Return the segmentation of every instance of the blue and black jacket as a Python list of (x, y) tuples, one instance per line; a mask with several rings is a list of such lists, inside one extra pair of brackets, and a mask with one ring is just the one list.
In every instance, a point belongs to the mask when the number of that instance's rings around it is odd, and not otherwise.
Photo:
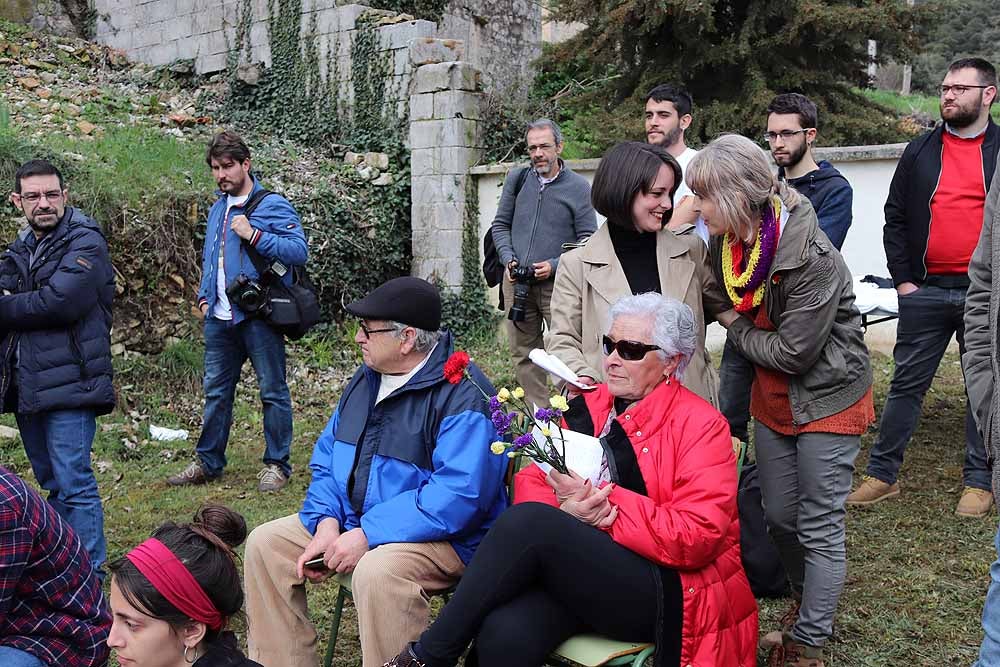
[[(490, 446), (497, 438), (483, 394), (465, 378), (460, 384), (450, 384), (443, 375), (443, 365), (452, 352), (451, 334), (444, 332), (426, 364), (409, 382), (375, 405), (381, 375), (362, 365), (345, 389), (337, 408), (317, 442), (310, 463), (312, 478), (299, 519), (311, 534), (321, 520), (330, 517), (336, 518), (343, 532), (361, 526), (371, 548), (387, 543), (449, 541), (462, 561), (468, 563), (481, 539), (508, 503), (503, 478), (508, 458), (491, 453)], [(473, 363), (468, 368), (477, 385), (489, 394), (495, 393), (490, 382)]]
[[(818, 163), (818, 169), (798, 178), (787, 179), (787, 183), (808, 198), (817, 216), (819, 226), (836, 248), (840, 251), (852, 222), (853, 190), (846, 178), (828, 161), (823, 160)], [(785, 181), (786, 177), (783, 168), (779, 168), (779, 178)]]
[[(230, 228), (230, 219), (242, 213), (242, 206), (233, 206), (226, 218), (227, 195), (220, 192), (220, 197), (209, 211), (203, 255), (202, 279), (198, 296), (199, 304), (207, 304), (209, 315), (212, 311), (217, 297), (218, 258), (220, 247), (224, 247), (223, 265), (225, 272), (225, 286), (230, 286), (241, 273), (252, 279), (257, 278), (258, 274), (247, 253), (241, 238)], [(249, 242), (266, 259), (277, 259), (287, 266), (304, 266), (307, 260), (307, 244), (298, 214), (289, 202), (281, 195), (273, 194), (262, 199), (250, 217), (250, 223), (255, 231)], [(235, 304), (231, 304), (234, 326), (247, 317)], [(252, 174), (253, 186), (249, 196), (263, 187)], [(283, 278), (284, 284), (290, 284), (293, 275), (290, 270)]]

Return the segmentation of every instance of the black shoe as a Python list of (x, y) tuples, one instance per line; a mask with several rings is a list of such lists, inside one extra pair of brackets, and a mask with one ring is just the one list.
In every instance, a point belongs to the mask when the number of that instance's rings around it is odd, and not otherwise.
[(424, 663), (416, 658), (413, 652), (413, 643), (409, 643), (400, 654), (385, 663), (383, 667), (426, 667)]

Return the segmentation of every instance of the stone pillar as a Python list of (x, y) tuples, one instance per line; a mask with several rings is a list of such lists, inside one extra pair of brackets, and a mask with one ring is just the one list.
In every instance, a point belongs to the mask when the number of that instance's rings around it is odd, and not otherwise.
[(463, 226), (468, 205), (475, 205), (474, 195), (468, 186), (471, 178), (468, 172), (481, 156), (480, 124), (482, 100), (480, 72), (469, 64), (461, 61), (463, 44), (459, 41), (424, 38), (410, 42), (411, 61), (415, 67), (411, 84), (409, 138), (411, 153), (412, 275), (431, 280), (435, 279), (456, 290), (462, 283), (461, 251)]

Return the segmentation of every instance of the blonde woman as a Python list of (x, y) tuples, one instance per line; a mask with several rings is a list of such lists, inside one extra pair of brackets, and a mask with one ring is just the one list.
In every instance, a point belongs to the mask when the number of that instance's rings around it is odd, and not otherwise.
[(718, 138), (693, 159), (686, 177), (712, 238), (710, 252), (715, 279), (734, 308), (718, 316), (737, 350), (753, 363), (756, 372), (751, 392), (751, 412), (755, 419), (755, 445), (766, 519), (790, 580), (797, 601), (788, 614), (789, 624), (764, 636), (760, 644), (777, 652), (783, 664), (798, 667), (824, 667), (823, 648), (832, 632), (833, 617), (846, 575), (845, 505), (861, 435), (874, 419), (871, 369), (849, 271), (841, 255), (819, 229), (816, 216), (808, 201), (775, 179), (762, 149), (743, 136), (727, 135)]

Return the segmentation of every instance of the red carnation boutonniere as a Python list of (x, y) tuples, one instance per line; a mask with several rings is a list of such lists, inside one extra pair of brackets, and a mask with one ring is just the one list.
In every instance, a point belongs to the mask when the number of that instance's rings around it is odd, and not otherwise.
[(781, 282), (782, 278), (782, 275), (778, 273), (775, 273), (772, 277), (771, 281), (773, 285), (777, 285)]
[(459, 384), (465, 375), (466, 370), (470, 362), (470, 357), (465, 351), (456, 351), (446, 361), (443, 368), (443, 373), (448, 382), (452, 384)]

